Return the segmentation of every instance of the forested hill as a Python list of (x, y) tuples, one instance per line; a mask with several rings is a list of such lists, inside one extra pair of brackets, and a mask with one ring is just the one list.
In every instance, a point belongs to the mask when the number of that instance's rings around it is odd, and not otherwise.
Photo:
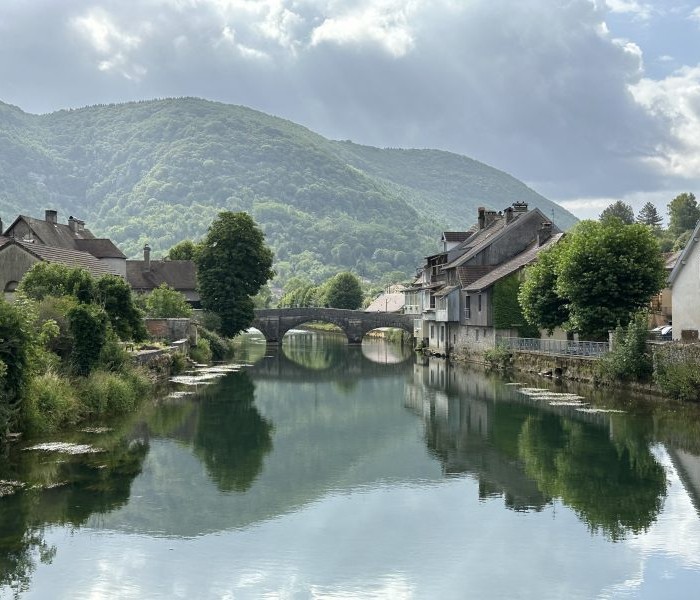
[(347, 268), (376, 281), (396, 270), (409, 275), (425, 256), (437, 250), (437, 238), (442, 230), (461, 230), (473, 223), (478, 205), (500, 209), (517, 200), (539, 207), (564, 228), (574, 222), (574, 217), (509, 175), (468, 158), (440, 151), (381, 149), (328, 140), (299, 125), (243, 107), (187, 98), (90, 107), (35, 116), (0, 102), (0, 215), (6, 226), (19, 213), (42, 217), (46, 208), (57, 209), (62, 223), (71, 215), (82, 218), (96, 235), (111, 237), (130, 256), (137, 256), (147, 241), (157, 256), (182, 239), (200, 237), (221, 209), (249, 211), (264, 230), (276, 256), (275, 268), (283, 280), (295, 274), (319, 280)]

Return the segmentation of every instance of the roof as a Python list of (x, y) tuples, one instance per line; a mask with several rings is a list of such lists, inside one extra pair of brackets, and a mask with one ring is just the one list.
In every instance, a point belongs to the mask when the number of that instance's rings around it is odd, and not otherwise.
[(96, 238), (90, 239), (78, 239), (74, 240), (77, 249), (79, 250), (88, 252), (98, 258), (115, 258), (126, 259), (126, 257), (110, 239)]
[(399, 312), (404, 307), (405, 301), (405, 295), (401, 292), (396, 292), (394, 293), (386, 293), (382, 294), (370, 303), (364, 310), (366, 312)]
[(450, 253), (452, 258), (447, 265), (443, 265), (443, 270), (460, 266), (499, 239), (509, 231), (534, 218), (540, 219), (544, 222), (549, 222), (549, 220), (537, 207), (525, 213), (515, 213), (511, 222), (507, 223), (504, 217), (498, 218), (488, 226), (468, 239)]
[(562, 232), (557, 234), (553, 234), (547, 242), (540, 246), (535, 242), (524, 251), (507, 261), (496, 267), (487, 274), (466, 286), (465, 291), (470, 292), (477, 292), (491, 286), (499, 280), (517, 271), (535, 260), (540, 251), (547, 249), (556, 243), (564, 236)]
[(77, 250), (75, 239), (92, 239), (95, 237), (88, 229), (84, 228), (81, 231), (73, 232), (68, 224), (55, 223), (23, 215), (19, 215), (6, 231), (12, 229), (20, 220), (24, 220), (34, 233), (34, 235), (44, 244), (56, 248), (72, 249)]
[(48, 262), (61, 264), (72, 267), (78, 267), (86, 269), (93, 276), (98, 277), (109, 274), (119, 275), (119, 272), (90, 254), (86, 252), (48, 246), (41, 244), (4, 238), (8, 241), (1, 245), (0, 250), (12, 245), (16, 245), (34, 256), (40, 260)]
[(441, 298), (447, 296), (455, 290), (459, 289), (460, 286), (447, 286), (442, 289), (434, 294), (435, 298)]
[(443, 232), (443, 240), (446, 242), (456, 242), (460, 243), (464, 241), (471, 235), (475, 232), (471, 230), (466, 232), (455, 232), (447, 231)]
[(695, 244), (699, 241), (700, 235), (700, 220), (699, 220), (688, 241), (677, 260), (669, 276), (668, 283), (672, 286), (679, 273), (690, 255)]
[(675, 252), (671, 252), (663, 254), (665, 265), (666, 270), (671, 271), (677, 262), (680, 255), (682, 251), (677, 251)]
[(164, 283), (177, 290), (195, 290), (197, 286), (196, 268), (194, 262), (189, 260), (151, 260), (149, 270), (145, 270), (145, 260), (126, 260), (126, 267), (127, 281), (133, 289), (143, 291), (150, 291)]
[(484, 276), (495, 268), (497, 268), (493, 265), (470, 265), (457, 268), (457, 274), (461, 285), (465, 290), (468, 285)]

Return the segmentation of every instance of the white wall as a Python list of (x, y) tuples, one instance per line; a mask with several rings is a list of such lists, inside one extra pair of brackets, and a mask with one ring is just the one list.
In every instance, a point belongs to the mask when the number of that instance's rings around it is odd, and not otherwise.
[(673, 309), (672, 320), (672, 336), (674, 340), (680, 340), (682, 330), (700, 330), (700, 243), (695, 242), (692, 247), (690, 252), (686, 258), (686, 262), (678, 272), (672, 288), (672, 305)]

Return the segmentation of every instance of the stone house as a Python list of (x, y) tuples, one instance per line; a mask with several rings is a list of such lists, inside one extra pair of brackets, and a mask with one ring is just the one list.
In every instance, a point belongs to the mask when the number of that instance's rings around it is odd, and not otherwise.
[(416, 315), (414, 333), (431, 351), (446, 355), (456, 349), (480, 352), (495, 346), (496, 336), (517, 337), (517, 324), (504, 328), (494, 321), (494, 285), (503, 279), (518, 272), (537, 258), (538, 252), (561, 239), (562, 232), (537, 208), (529, 210), (527, 203), (515, 203), (501, 212), (478, 208), (477, 225), (468, 231), (464, 240), (448, 249), (443, 233), (443, 252), (427, 258), (412, 287), (406, 290), (406, 313)]
[(672, 317), (672, 336), (674, 340), (692, 341), (697, 342), (699, 337), (700, 325), (700, 220), (691, 235), (690, 239), (678, 258), (671, 272), (668, 282), (671, 291)]

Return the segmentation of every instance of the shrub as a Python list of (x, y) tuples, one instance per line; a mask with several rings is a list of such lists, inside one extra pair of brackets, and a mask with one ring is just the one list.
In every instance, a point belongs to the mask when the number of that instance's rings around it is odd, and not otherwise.
[(624, 381), (632, 380), (643, 381), (650, 379), (652, 372), (652, 362), (651, 353), (647, 350), (648, 324), (648, 314), (644, 311), (636, 313), (626, 328), (618, 327), (613, 336), (613, 350), (602, 357), (597, 372), (602, 379)]
[(700, 401), (700, 370), (698, 366), (700, 362), (700, 345), (692, 345), (668, 344), (657, 349), (654, 354), (654, 377), (657, 384), (663, 393), (675, 399), (687, 401)]
[(138, 403), (149, 390), (151, 385), (147, 377), (140, 371), (134, 368), (117, 374), (101, 370), (95, 370), (86, 378), (82, 382), (80, 394), (84, 414), (97, 416), (122, 414), (133, 410)]
[(194, 317), (197, 323), (201, 325), (204, 328), (210, 331), (219, 331), (221, 326), (221, 319), (216, 313), (209, 311), (198, 311)]
[(51, 371), (33, 378), (29, 384), (27, 396), (23, 406), (24, 428), (31, 432), (44, 433), (50, 433), (67, 426), (73, 425), (77, 422), (79, 415), (79, 403), (74, 385), (68, 380)]
[(219, 335), (213, 331), (204, 328), (200, 328), (198, 333), (200, 338), (204, 338), (209, 344), (212, 356), (211, 360), (218, 361), (222, 361), (229, 357), (233, 350), (230, 340)]
[(181, 352), (177, 352), (172, 355), (172, 361), (170, 367), (170, 372), (173, 376), (183, 372), (186, 368), (187, 365), (186, 360), (186, 355)]
[(107, 327), (104, 343), (100, 352), (98, 363), (99, 367), (105, 370), (113, 372), (121, 372), (127, 369), (131, 363), (131, 356), (120, 342), (119, 338), (111, 327)]
[(500, 369), (506, 369), (512, 364), (512, 356), (509, 350), (502, 346), (496, 346), (495, 348), (489, 349), (484, 353), (484, 358), (489, 367)]
[(71, 309), (68, 314), (70, 328), (74, 341), (73, 351), (71, 355), (71, 364), (73, 372), (78, 375), (88, 375), (98, 363), (102, 349), (106, 340), (108, 319), (105, 311), (94, 305), (81, 304)]
[(175, 318), (190, 317), (192, 313), (192, 308), (186, 301), (182, 294), (164, 283), (147, 295), (144, 302), (147, 316), (155, 318)]
[(197, 363), (209, 363), (212, 359), (212, 351), (208, 340), (203, 337), (200, 337), (196, 346), (192, 346), (190, 349), (190, 358)]
[(0, 366), (4, 366), (0, 371), (0, 443), (10, 427), (14, 425), (24, 393), (30, 370), (30, 347), (32, 340), (26, 324), (17, 308), (0, 299)]

